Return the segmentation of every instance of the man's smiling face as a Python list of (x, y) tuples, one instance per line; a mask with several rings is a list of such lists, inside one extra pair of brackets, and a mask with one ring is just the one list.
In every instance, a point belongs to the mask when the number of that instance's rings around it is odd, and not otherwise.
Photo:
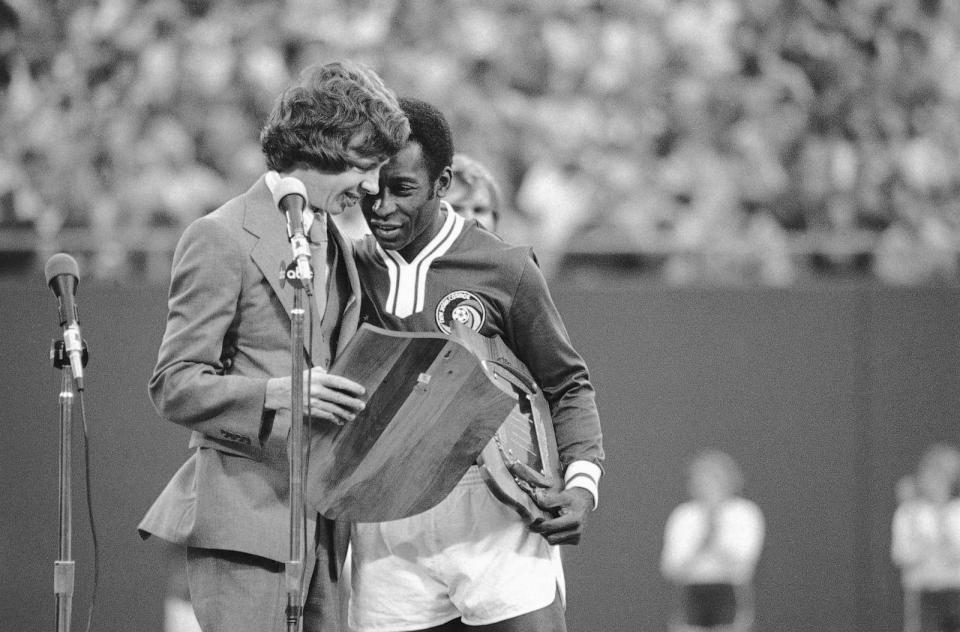
[(423, 158), (421, 144), (412, 141), (380, 170), (379, 194), (365, 197), (360, 207), (372, 233), (383, 249), (398, 251), (408, 261), (416, 256), (438, 232), (443, 222), (440, 201), (450, 182), (450, 171), (447, 167), (436, 181), (431, 181), (427, 166)]

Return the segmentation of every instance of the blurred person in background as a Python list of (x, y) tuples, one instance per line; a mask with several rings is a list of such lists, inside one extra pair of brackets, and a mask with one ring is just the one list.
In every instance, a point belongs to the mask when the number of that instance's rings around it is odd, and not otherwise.
[[(903, 610), (904, 632), (914, 632), (918, 631), (919, 613), (919, 594), (902, 582), (903, 594)], [(912, 473), (902, 476), (897, 482), (894, 490), (898, 509), (903, 507), (905, 512), (910, 510), (906, 507), (919, 499), (916, 475)]]
[(752, 628), (754, 617), (752, 582), (765, 537), (765, 522), (761, 511), (755, 503), (740, 496), (743, 486), (743, 476), (740, 468), (733, 458), (721, 450), (707, 449), (697, 454), (688, 465), (687, 487), (690, 498), (672, 511), (666, 523), (661, 559), (661, 570), (664, 576), (680, 588), (680, 605), (670, 625), (671, 632), (692, 632), (705, 630), (731, 632), (744, 632)]
[(894, 563), (900, 568), (904, 595), (904, 632), (960, 632), (960, 500), (957, 495), (960, 476), (960, 452), (952, 445), (938, 443), (929, 447), (921, 457), (914, 480), (913, 494), (901, 498), (893, 518), (891, 536), (891, 555)]
[(549, 402), (565, 483), (560, 491), (540, 491), (534, 500), (554, 517), (526, 525), (517, 511), (493, 495), (474, 464), (441, 503), (424, 512), (401, 520), (354, 524), (351, 536), (352, 589), (349, 622), (356, 632), (424, 631), (561, 632), (565, 630), (564, 579), (558, 544), (578, 544), (597, 501), (603, 451), (594, 391), (581, 355), (574, 349), (529, 247), (510, 245), (473, 222), (466, 221), (443, 200), (452, 179), (453, 142), (446, 118), (436, 108), (417, 99), (400, 99), (411, 126), (410, 142), (381, 170), (379, 195), (366, 197), (360, 205), (372, 233), (355, 247), (364, 294), (363, 319), (393, 331), (449, 333), (454, 318), (484, 336), (499, 336), (529, 370)]
[(4, 0), (0, 0), (0, 92), (5, 91), (12, 77), (12, 68), (17, 50), (16, 33), (19, 27), (19, 17), (15, 9)]
[[(410, 128), (393, 94), (371, 69), (356, 63), (336, 62), (308, 68), (300, 82), (281, 93), (260, 135), (267, 170), (248, 190), (186, 227), (174, 254), (166, 328), (148, 391), (162, 418), (190, 429), (192, 454), (171, 480), (138, 526), (143, 537), (153, 535), (185, 547), (190, 599), (203, 632), (280, 632), (286, 629), (287, 592), (284, 568), (291, 555), (288, 452), (292, 380), (304, 380), (304, 410), (310, 412), (315, 428), (351, 420), (362, 407), (362, 386), (324, 370), (357, 329), (360, 287), (350, 247), (327, 218), (357, 204), (364, 195), (377, 193), (380, 167), (404, 142)], [(346, 552), (348, 528), (306, 511), (302, 628), (307, 631), (340, 631), (338, 577)], [(286, 219), (272, 196), (284, 176), (299, 179), (307, 191), (304, 226), (313, 243), (314, 293), (306, 310), (305, 372), (291, 377), (290, 318), (294, 289), (279, 273), (292, 258)]]
[(164, 595), (162, 632), (202, 632), (191, 603), (189, 584), (182, 547), (172, 543), (164, 542), (164, 555), (166, 568), (167, 582)]
[(487, 168), (470, 156), (455, 152), (452, 164), (452, 178), (449, 189), (444, 198), (451, 206), (453, 210), (467, 219), (475, 219), (482, 226), (493, 233), (497, 232), (503, 201), (503, 195), (499, 186)]

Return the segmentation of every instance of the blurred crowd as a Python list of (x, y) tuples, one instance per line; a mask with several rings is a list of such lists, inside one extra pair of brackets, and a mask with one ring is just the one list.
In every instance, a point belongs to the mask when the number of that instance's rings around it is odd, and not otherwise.
[[(859, 275), (899, 284), (956, 283), (960, 278), (960, 3), (949, 0), (292, 0), (91, 0), (66, 3), (49, 0), (0, 0), (0, 236), (0, 265), (33, 253), (39, 259), (59, 249), (83, 250), (85, 267), (99, 278), (123, 278), (147, 261), (160, 261), (148, 274), (165, 274), (169, 253), (182, 227), (251, 183), (264, 169), (256, 137), (277, 93), (309, 63), (347, 57), (370, 63), (399, 94), (424, 98), (443, 109), (453, 125), (457, 147), (487, 167), (500, 183), (509, 212), (501, 213), (501, 234), (534, 245), (548, 274), (612, 265), (674, 283), (733, 283), (787, 285), (826, 275)], [(347, 216), (348, 230), (362, 230), (360, 218)]]

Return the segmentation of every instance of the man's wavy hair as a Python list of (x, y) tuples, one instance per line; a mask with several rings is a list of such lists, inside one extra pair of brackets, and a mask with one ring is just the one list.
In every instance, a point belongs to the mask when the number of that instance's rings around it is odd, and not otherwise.
[(297, 84), (285, 90), (278, 98), (260, 134), (260, 143), (269, 169), (284, 172), (302, 165), (328, 172), (341, 172), (357, 165), (350, 158), (349, 147), (363, 159), (385, 160), (403, 148), (410, 132), (410, 126), (394, 94), (373, 70), (361, 64), (345, 60), (307, 67)]

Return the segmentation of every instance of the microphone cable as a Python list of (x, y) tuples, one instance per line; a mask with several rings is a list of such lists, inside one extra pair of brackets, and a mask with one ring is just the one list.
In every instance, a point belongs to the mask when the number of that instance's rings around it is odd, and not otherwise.
[(85, 632), (91, 632), (92, 624), (98, 594), (100, 570), (100, 552), (92, 502), (89, 436), (83, 390), (78, 390), (79, 398), (83, 444), (85, 489), (85, 496), (93, 550), (93, 579), (90, 605), (89, 603)]
[[(305, 391), (307, 402), (305, 410), (307, 422), (305, 430), (312, 429), (312, 396), (311, 398), (313, 358), (311, 353), (310, 362), (308, 366), (308, 379)], [(303, 482), (301, 489), (306, 492), (306, 474), (308, 470), (312, 444), (308, 431), (302, 434), (304, 441), (302, 456), (303, 460), (302, 464)], [(309, 548), (307, 544), (308, 537), (316, 541), (316, 528), (314, 533), (308, 535), (307, 530), (308, 521), (307, 516), (307, 504), (304, 497), (302, 516), (304, 537), (301, 542), (301, 552), (305, 562)], [(301, 573), (301, 595), (305, 602), (308, 595), (309, 587), (312, 577), (306, 577), (306, 573)], [(307, 331), (307, 340), (312, 342), (315, 323), (314, 310), (308, 309), (310, 316)], [(304, 424), (304, 419), (299, 421)], [(312, 291), (310, 297), (312, 298)]]

